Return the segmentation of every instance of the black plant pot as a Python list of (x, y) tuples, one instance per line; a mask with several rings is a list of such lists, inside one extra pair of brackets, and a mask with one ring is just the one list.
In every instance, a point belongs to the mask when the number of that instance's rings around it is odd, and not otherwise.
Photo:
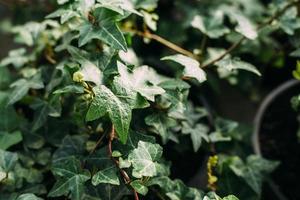
[(283, 200), (299, 200), (300, 198), (299, 182), (300, 174), (300, 143), (297, 137), (297, 131), (299, 127), (299, 122), (297, 118), (299, 114), (292, 109), (290, 101), (293, 96), (300, 94), (300, 82), (296, 80), (289, 80), (276, 88), (266, 97), (259, 108), (254, 121), (253, 147), (255, 152), (265, 158), (280, 161), (280, 165), (272, 174), (268, 182), (264, 187), (262, 199)]

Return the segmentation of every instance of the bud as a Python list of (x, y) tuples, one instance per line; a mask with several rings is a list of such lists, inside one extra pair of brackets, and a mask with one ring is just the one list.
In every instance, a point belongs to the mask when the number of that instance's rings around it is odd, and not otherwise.
[(84, 78), (84, 74), (82, 72), (78, 71), (74, 73), (73, 76), (73, 81), (78, 82), (82, 82)]

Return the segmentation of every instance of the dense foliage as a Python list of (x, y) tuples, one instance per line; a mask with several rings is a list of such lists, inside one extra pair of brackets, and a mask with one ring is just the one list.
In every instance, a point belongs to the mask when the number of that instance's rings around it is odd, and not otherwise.
[[(2, 22), (3, 31), (14, 33), (18, 48), (10, 51), (0, 65), (0, 199), (13, 200), (70, 199), (74, 200), (145, 199), (197, 200), (256, 200), (260, 198), (264, 179), (279, 163), (252, 154), (249, 142), (251, 128), (230, 120), (219, 117), (207, 104), (206, 91), (218, 94), (218, 85), (222, 79), (250, 93), (264, 70), (263, 66), (271, 62), (278, 67), (284, 66), (283, 56), (276, 55), (287, 53), (276, 50), (288, 43), (295, 48), (287, 50), (293, 56), (299, 56), (300, 41), (296, 37), (300, 22), (298, 15), (299, 0), (276, 0), (265, 2), (250, 0), (157, 0), (58, 0), (49, 3), (51, 12), (47, 9), (39, 13), (46, 16), (43, 21), (38, 17), (27, 18)], [(189, 187), (172, 172), (175, 167), (169, 159), (177, 155), (188, 155), (202, 152), (190, 165), (199, 165), (207, 176), (205, 186), (201, 190)], [(299, 77), (297, 68), (293, 74)], [(21, 8), (16, 3), (17, 10)]]

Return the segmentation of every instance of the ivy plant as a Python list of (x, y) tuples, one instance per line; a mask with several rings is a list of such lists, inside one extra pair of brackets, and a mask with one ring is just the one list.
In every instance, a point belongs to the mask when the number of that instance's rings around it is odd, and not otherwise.
[[(193, 1), (171, 0), (59, 0), (47, 2), (49, 8), (41, 11), (43, 17), (19, 18), (18, 22), (11, 20), (3, 31), (13, 34), (18, 48), (9, 51), (0, 64), (0, 199), (13, 200), (67, 199), (76, 200), (160, 199), (183, 200), (259, 200), (264, 179), (279, 163), (252, 154), (247, 148), (240, 150), (247, 144), (247, 129), (237, 122), (222, 118), (213, 112), (203, 102), (199, 103), (194, 97), (206, 96), (199, 90), (207, 84), (213, 92), (213, 80), (225, 80), (234, 85), (245, 75), (252, 80), (260, 79), (262, 68), (255, 68), (256, 63), (243, 60), (245, 54), (257, 57), (258, 63), (264, 63), (263, 52), (265, 57), (271, 57), (277, 44), (275, 34), (287, 34), (290, 38), (300, 27), (300, 20), (298, 16), (299, 0), (282, 1), (275, 0), (266, 5), (257, 0), (214, 0)], [(190, 187), (171, 171), (177, 166), (172, 164), (166, 155), (183, 153), (187, 156), (203, 151), (205, 156), (194, 162), (204, 163), (202, 167), (207, 175), (207, 187), (199, 188)], [(177, 13), (171, 16), (160, 11), (169, 9)], [(17, 12), (21, 6), (16, 3), (11, 5)], [(296, 46), (292, 55), (298, 52)]]

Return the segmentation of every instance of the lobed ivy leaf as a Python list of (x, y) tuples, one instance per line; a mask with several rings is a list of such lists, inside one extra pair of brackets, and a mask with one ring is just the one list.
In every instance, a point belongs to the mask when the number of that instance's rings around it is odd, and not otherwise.
[(95, 96), (93, 99), (86, 115), (86, 119), (87, 121), (91, 121), (99, 118), (104, 116), (105, 114), (109, 114), (108, 115), (115, 127), (115, 128), (120, 140), (124, 143), (126, 143), (131, 119), (131, 109), (129, 105), (125, 103), (124, 103), (109, 89), (106, 86), (102, 85), (93, 88), (93, 93), (94, 91)]
[(195, 28), (200, 30), (203, 33), (207, 35), (211, 38), (218, 38), (230, 32), (230, 28), (229, 30), (226, 26), (225, 28), (223, 21), (224, 21), (224, 13), (221, 11), (216, 11), (218, 12), (214, 12), (212, 15), (208, 17), (199, 15), (195, 15), (191, 23), (191, 26)]
[(18, 160), (18, 156), (17, 153), (13, 153), (8, 151), (3, 151), (5, 150), (0, 149), (0, 168), (1, 172), (2, 170), (6, 173), (7, 173), (12, 170), (15, 166)]
[(175, 120), (169, 117), (162, 114), (156, 113), (150, 115), (145, 118), (145, 123), (153, 128), (151, 130), (155, 133), (159, 134), (162, 138), (162, 140), (164, 144), (170, 139), (174, 140), (176, 143), (177, 139), (175, 138), (174, 138), (170, 130), (170, 128), (174, 127), (177, 124)]
[(204, 140), (207, 142), (209, 142), (209, 137), (208, 135), (209, 129), (206, 125), (202, 124), (199, 123), (194, 126), (196, 127), (191, 127), (188, 123), (184, 122), (183, 121), (182, 133), (186, 134), (190, 134), (193, 146), (194, 151), (197, 152), (199, 149), (202, 143), (202, 140)]
[(271, 161), (264, 159), (259, 156), (255, 155), (250, 155), (252, 156), (248, 156), (246, 162), (243, 162), (240, 158), (236, 157), (230, 158), (228, 159), (231, 159), (229, 167), (237, 176), (242, 178), (252, 189), (253, 191), (259, 195), (261, 194), (261, 188), (264, 177), (266, 175), (271, 172), (277, 167), (279, 163), (275, 161)]
[(180, 64), (185, 67), (184, 68), (183, 74), (185, 77), (194, 78), (200, 82), (201, 83), (205, 81), (206, 79), (206, 75), (204, 71), (200, 68), (200, 66), (199, 62), (194, 59), (180, 54), (175, 54), (177, 55), (167, 56), (162, 58), (162, 60), (171, 60)]
[(229, 72), (232, 72), (233, 70), (240, 69), (244, 70), (249, 71), (259, 76), (261, 76), (261, 74), (256, 68), (256, 67), (249, 63), (243, 61), (237, 58), (232, 58), (234, 59), (229, 58), (225, 58), (215, 64), (218, 66), (218, 70), (225, 70)]
[(116, 24), (116, 18), (118, 13), (115, 12), (106, 8), (99, 7), (94, 10), (93, 14), (96, 20), (95, 24), (93, 24), (89, 22), (84, 22), (80, 28), (79, 26), (79, 45), (80, 47), (84, 45), (93, 39), (98, 39), (110, 45), (112, 48), (127, 51), (127, 46), (123, 35), (120, 30)]
[(180, 180), (176, 179), (177, 180), (171, 180), (169, 177), (165, 176), (161, 176), (159, 177), (155, 177), (151, 179), (150, 180), (147, 184), (148, 186), (152, 186), (156, 185), (159, 186), (166, 195), (166, 196), (172, 200), (182, 200), (180, 199), (189, 200), (203, 200), (203, 198), (201, 194), (198, 190), (194, 188), (188, 187)]
[(138, 67), (132, 70), (132, 72), (129, 72), (126, 66), (120, 62), (117, 62), (118, 67), (118, 71), (120, 75), (120, 76), (116, 77), (115, 80), (117, 82), (125, 88), (140, 94), (148, 100), (154, 102), (156, 94), (157, 95), (159, 95), (164, 93), (165, 92), (161, 87), (157, 86), (157, 80), (154, 80), (151, 78), (156, 76), (156, 72), (148, 66), (144, 66)]
[(66, 160), (55, 163), (52, 167), (52, 171), (58, 178), (57, 182), (54, 185), (50, 191), (48, 195), (50, 197), (56, 197), (64, 195), (67, 195), (70, 191), (71, 193), (71, 199), (77, 200), (81, 200), (84, 192), (84, 183), (88, 180), (90, 179), (90, 174), (87, 170), (82, 170), (80, 161), (74, 158), (75, 157), (71, 157)]
[(128, 160), (132, 163), (133, 169), (132, 175), (137, 178), (142, 178), (140, 177), (147, 176), (152, 177), (157, 175), (156, 162), (162, 155), (162, 147), (157, 144), (153, 144), (148, 142), (139, 141), (138, 143), (138, 147), (131, 152), (128, 156)]
[(117, 173), (118, 171), (115, 165), (110, 166), (106, 167), (108, 168), (102, 169), (95, 174), (92, 178), (92, 183), (95, 187), (96, 186), (101, 183), (105, 183), (115, 185), (120, 185), (120, 182)]
[(11, 84), (11, 86), (13, 89), (10, 94), (9, 97), (9, 101), (8, 99), (7, 105), (11, 105), (20, 100), (27, 94), (30, 88), (35, 89), (40, 89), (44, 87), (44, 85), (41, 79), (41, 74), (39, 73), (29, 79), (20, 79), (15, 82)]

